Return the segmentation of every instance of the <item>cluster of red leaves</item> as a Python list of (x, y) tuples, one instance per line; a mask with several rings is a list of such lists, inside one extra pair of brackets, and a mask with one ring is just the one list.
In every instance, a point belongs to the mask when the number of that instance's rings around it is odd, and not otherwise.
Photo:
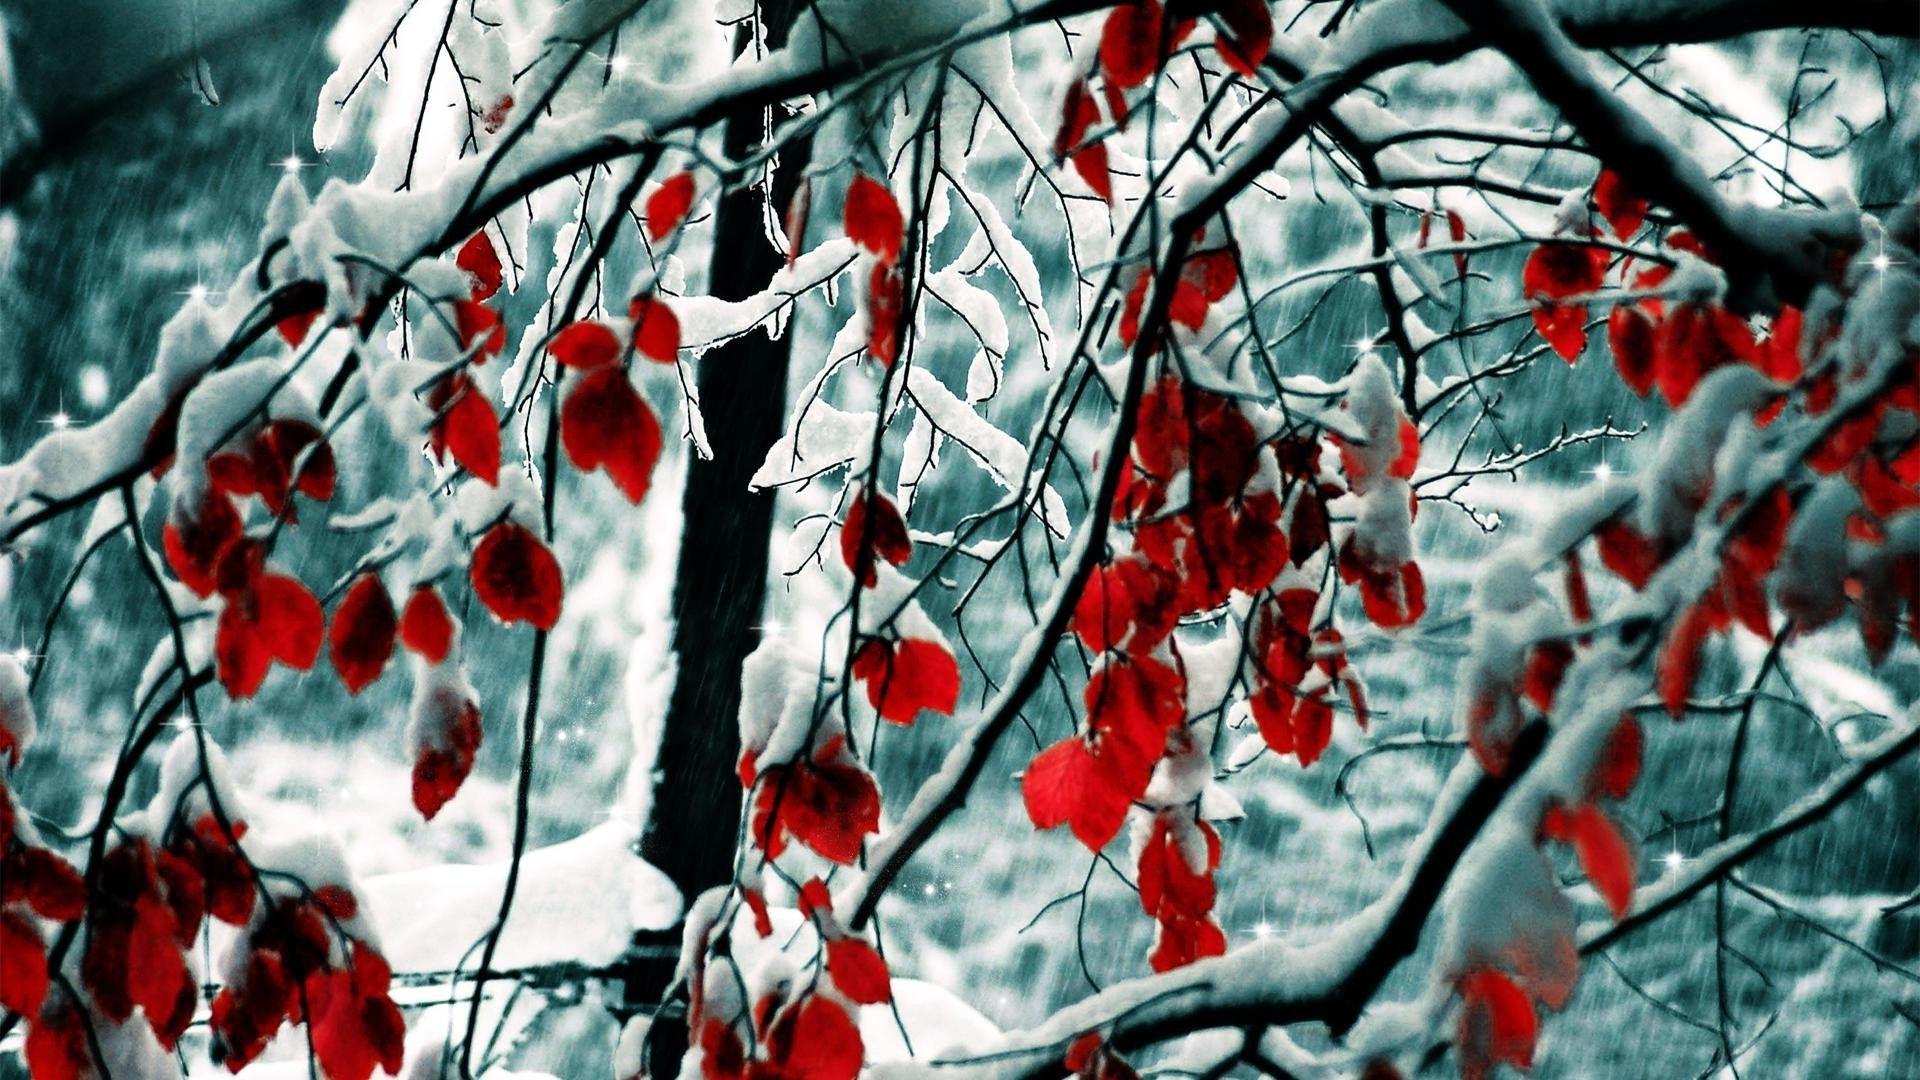
[(1219, 864), (1222, 844), (1214, 830), (1185, 807), (1156, 814), (1146, 841), (1138, 855), (1137, 880), (1142, 908), (1158, 922), (1158, 938), (1148, 960), (1155, 971), (1168, 971), (1202, 958), (1225, 953), (1225, 934), (1212, 915), (1216, 894), (1214, 876)]
[(868, 354), (889, 369), (898, 357), (905, 300), (905, 278), (898, 264), (906, 235), (902, 210), (885, 182), (857, 171), (848, 187), (843, 209), (843, 225), (846, 235), (868, 254), (865, 304), (869, 327)]
[[(865, 1052), (858, 1027), (844, 1006), (815, 988), (789, 999), (783, 987), (765, 995), (752, 1010), (752, 1017), (707, 1016), (696, 1001), (690, 1028), (699, 1034), (702, 1073), (706, 1080), (852, 1080), (859, 1075)], [(753, 1051), (750, 1057), (741, 1030), (751, 1024)]]
[(872, 637), (853, 655), (852, 676), (864, 684), (868, 701), (882, 719), (909, 727), (921, 710), (951, 715), (956, 705), (961, 683), (957, 661), (947, 647), (938, 641), (919, 638), (885, 639)]
[(1087, 718), (1086, 731), (1055, 743), (1031, 760), (1022, 779), (1023, 796), (1031, 821), (1042, 830), (1064, 825), (1091, 851), (1099, 851), (1117, 834), (1130, 806), (1146, 792), (1156, 763), (1166, 754), (1169, 735), (1186, 723), (1185, 678), (1176, 668), (1142, 651), (1108, 651), (1095, 666), (1083, 694)]
[[(1183, 264), (1169, 301), (1168, 320), (1194, 333), (1202, 328), (1213, 305), (1225, 299), (1239, 283), (1239, 251), (1229, 245), (1195, 251)], [(1141, 268), (1124, 299), (1117, 332), (1122, 344), (1131, 347), (1137, 340), (1153, 276), (1150, 268)], [(1196, 234), (1196, 245), (1204, 239)]]
[[(605, 324), (585, 320), (565, 327), (548, 345), (548, 351), (563, 365), (577, 373), (559, 414), (561, 442), (571, 462), (583, 471), (604, 470), (617, 489), (635, 506), (644, 499), (663, 445), (662, 429), (621, 362), (624, 350), (617, 334)], [(655, 362), (671, 364), (677, 361), (679, 331), (677, 318), (665, 301), (653, 296), (639, 296), (630, 305), (633, 350)]]
[(275, 661), (303, 671), (309, 669), (318, 655), (325, 619), (313, 594), (296, 579), (267, 570), (265, 543), (246, 534), (236, 498), (257, 495), (278, 519), (293, 521), (292, 495), (298, 493), (320, 501), (332, 499), (336, 476), (331, 448), (319, 430), (301, 421), (275, 420), (260, 427), (243, 451), (222, 450), (207, 460), (208, 483), (197, 508), (189, 512), (177, 505), (163, 530), (163, 547), (169, 567), (190, 590), (203, 597), (219, 593), (225, 602), (218, 618), (214, 650), (219, 678), (232, 698), (252, 697)]
[(350, 891), (336, 885), (320, 887), (307, 896), (281, 898), (247, 936), (243, 974), (217, 994), (210, 1009), (214, 1056), (236, 1073), (257, 1057), (285, 1023), (309, 1024), (314, 1057), (329, 1080), (367, 1080), (375, 1068), (397, 1075), (404, 1055), (404, 1019), (390, 996), (391, 968), (376, 949), (339, 928), (356, 917), (359, 904)]
[(880, 793), (871, 775), (852, 757), (843, 734), (826, 738), (811, 757), (760, 767), (754, 757), (742, 755), (741, 780), (753, 791), (752, 840), (772, 859), (783, 853), (790, 838), (832, 862), (850, 866), (858, 858), (865, 836), (879, 831)]
[(84, 884), (71, 865), (53, 851), (29, 843), (17, 830), (12, 795), (0, 781), (0, 1007), (35, 1021), (49, 992), (46, 947), (33, 916), (65, 923), (81, 916), (87, 899)]
[(485, 230), (475, 233), (456, 254), (456, 265), (468, 275), (470, 295), (453, 303), (453, 319), (464, 361), (432, 383), (425, 403), (435, 416), (428, 429), (428, 447), (443, 465), (448, 455), (471, 475), (490, 485), (497, 484), (501, 458), (500, 419), (468, 369), (483, 365), (505, 348), (505, 325), (498, 312), (488, 305), (504, 284), (503, 267)]
[(1363, 685), (1346, 660), (1341, 633), (1330, 627), (1311, 630), (1311, 618), (1319, 598), (1314, 591), (1290, 588), (1271, 595), (1260, 606), (1253, 635), (1250, 710), (1264, 741), (1274, 753), (1294, 755), (1304, 769), (1318, 760), (1332, 740), (1335, 689), (1344, 688), (1357, 723), (1364, 730), (1370, 720)]
[[(855, 1080), (864, 1059), (864, 1044), (847, 1005), (880, 1005), (892, 1001), (890, 977), (885, 961), (869, 943), (846, 932), (833, 914), (831, 895), (822, 880), (813, 877), (800, 890), (799, 909), (821, 935), (821, 959), (827, 979), (810, 981), (798, 996), (790, 997), (794, 984), (784, 981), (760, 998), (750, 1011), (736, 1007), (737, 1015), (721, 1015), (700, 991), (692, 995), (688, 1029), (697, 1037), (704, 1080)], [(774, 931), (763, 898), (754, 890), (743, 890), (743, 898), (754, 914), (757, 932), (765, 938)], [(697, 992), (705, 987), (706, 949), (703, 944), (697, 955), (693, 985)]]
[[(242, 925), (253, 912), (252, 874), (219, 825), (208, 817), (189, 830), (177, 830), (174, 840), (157, 851), (142, 837), (127, 838), (106, 852), (86, 915), (86, 948), (81, 961), (81, 977), (95, 1008), (115, 1023), (126, 1023), (138, 1006), (161, 1047), (171, 1049), (185, 1031), (197, 1004), (197, 991), (187, 959), (207, 915)], [(235, 823), (235, 838), (245, 829)]]

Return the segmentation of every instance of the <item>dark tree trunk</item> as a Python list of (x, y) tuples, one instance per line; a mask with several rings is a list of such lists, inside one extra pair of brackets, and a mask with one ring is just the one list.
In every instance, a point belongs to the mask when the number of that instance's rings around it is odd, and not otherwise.
[[(790, 335), (774, 341), (755, 331), (710, 351), (700, 362), (699, 389), (714, 458), (690, 462), (683, 507), (684, 529), (673, 603), (678, 671), (661, 738), (650, 821), (642, 840), (642, 855), (676, 883), (688, 903), (706, 890), (732, 881), (742, 796), (736, 775), (741, 663), (758, 643), (768, 572), (774, 498), (771, 492), (750, 492), (748, 482), (777, 438), (784, 418)], [(719, 198), (708, 290), (720, 299), (740, 300), (762, 289), (783, 262), (764, 237), (759, 192), (740, 187)], [(659, 1002), (673, 974), (678, 932), (643, 946), (628, 998), (638, 1006)], [(671, 1077), (685, 1046), (684, 1021), (671, 1022), (671, 1009), (655, 1020), (648, 1075)], [(727, 156), (735, 161), (763, 143), (768, 135), (765, 115), (756, 109), (727, 119), (724, 136)], [(772, 192), (775, 207), (785, 206), (807, 164), (805, 145), (785, 150)], [(773, 47), (783, 42), (789, 21), (789, 3), (761, 3)]]

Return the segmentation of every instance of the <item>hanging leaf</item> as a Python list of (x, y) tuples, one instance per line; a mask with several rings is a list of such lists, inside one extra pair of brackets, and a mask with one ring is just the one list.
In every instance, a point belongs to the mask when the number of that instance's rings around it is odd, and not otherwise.
[(617, 367), (602, 367), (588, 372), (575, 383), (560, 410), (561, 440), (570, 460), (583, 471), (604, 470), (620, 492), (633, 504), (640, 504), (649, 489), (651, 474), (662, 450), (662, 432), (656, 419), (623, 370)]
[(648, 197), (646, 204), (646, 222), (649, 240), (656, 244), (678, 229), (691, 207), (696, 189), (694, 176), (688, 171), (679, 171), (666, 180)]
[(469, 574), (476, 596), (502, 623), (526, 622), (541, 630), (550, 630), (557, 622), (563, 603), (563, 581), (559, 566), (550, 551), (530, 530), (508, 519), (491, 527), (474, 549)]
[(397, 622), (391, 599), (377, 574), (369, 572), (358, 577), (334, 612), (330, 634), (332, 661), (349, 693), (355, 695), (380, 676), (392, 654), (397, 630)]

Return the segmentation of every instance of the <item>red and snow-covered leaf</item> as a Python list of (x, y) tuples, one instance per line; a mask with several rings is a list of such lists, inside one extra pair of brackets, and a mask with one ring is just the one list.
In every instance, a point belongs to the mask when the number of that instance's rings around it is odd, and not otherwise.
[(525, 621), (542, 630), (550, 630), (556, 624), (562, 607), (564, 586), (560, 568), (552, 553), (531, 531), (511, 520), (500, 522), (487, 531), (473, 551), (469, 574), (476, 595), (502, 623)]
[[(1178, 670), (1152, 657), (1109, 652), (1092, 671), (1083, 695), (1089, 728), (1101, 738), (1102, 750), (1116, 764), (1143, 762), (1149, 767), (1165, 753), (1168, 734), (1186, 722), (1185, 682)], [(1124, 759), (1112, 757), (1123, 748), (1128, 752)]]
[(1684, 303), (1673, 307), (1660, 322), (1655, 349), (1655, 380), (1669, 403), (1677, 406), (1685, 402), (1702, 378), (1723, 366), (1755, 363), (1760, 355), (1751, 329), (1745, 321), (1717, 304)]
[(391, 657), (398, 627), (391, 598), (377, 574), (368, 572), (361, 575), (349, 589), (334, 613), (329, 636), (332, 661), (349, 693), (357, 695), (364, 687), (377, 680)]
[(163, 529), (163, 549), (169, 566), (184, 585), (198, 596), (211, 596), (218, 586), (220, 567), (227, 553), (242, 537), (242, 520), (228, 497), (210, 489), (204, 494), (195, 510), (185, 512), (177, 505)]
[(570, 460), (583, 471), (602, 469), (632, 504), (640, 504), (649, 489), (651, 474), (662, 450), (662, 431), (652, 412), (633, 385), (626, 372), (616, 366), (595, 368), (577, 380), (560, 409), (561, 440)]
[(425, 819), (432, 820), (446, 803), (453, 798), (469, 774), (483, 738), (482, 717), (471, 690), (459, 678), (432, 679), (416, 691), (409, 727), (409, 738), (413, 746), (412, 801)]
[(1461, 976), (1458, 983), (1461, 1005), (1457, 1044), (1462, 1080), (1485, 1080), (1499, 1064), (1508, 1064), (1522, 1070), (1530, 1069), (1539, 1025), (1533, 1001), (1504, 972), (1488, 967), (1478, 967)]
[(645, 219), (649, 240), (656, 244), (679, 228), (691, 207), (696, 193), (695, 178), (691, 172), (682, 170), (667, 178), (647, 199)]
[(893, 642), (873, 638), (860, 648), (853, 661), (853, 676), (865, 684), (868, 701), (883, 719), (909, 727), (922, 710), (951, 715), (956, 704), (961, 682), (957, 662), (945, 644), (927, 639), (908, 638)]
[(277, 333), (289, 345), (297, 348), (304, 342), (313, 325), (325, 310), (328, 292), (322, 281), (303, 279), (288, 284), (273, 293), (268, 316), (274, 320)]
[(904, 307), (904, 279), (898, 266), (884, 261), (875, 261), (869, 272), (866, 300), (866, 311), (869, 324), (868, 353), (884, 367), (891, 367), (899, 355), (900, 333)]
[(1571, 808), (1555, 805), (1548, 808), (1541, 823), (1541, 833), (1548, 838), (1572, 845), (1584, 871), (1616, 919), (1623, 918), (1630, 906), (1637, 879), (1637, 859), (1632, 845), (1608, 816), (1591, 802), (1583, 802)]
[(762, 1048), (765, 1065), (756, 1064), (753, 1074), (789, 1078), (796, 1080), (856, 1080), (864, 1060), (864, 1048), (858, 1028), (842, 1006), (818, 994), (811, 994), (782, 1008), (773, 1019)]
[(503, 266), (486, 231), (478, 231), (463, 244), (456, 256), (456, 264), (469, 278), (472, 300), (483, 301), (495, 295), (503, 285)]
[(462, 299), (454, 302), (454, 320), (462, 352), (471, 354), (473, 363), (483, 363), (489, 358), (497, 356), (504, 350), (506, 342), (506, 328), (500, 314), (490, 306), (478, 300)]

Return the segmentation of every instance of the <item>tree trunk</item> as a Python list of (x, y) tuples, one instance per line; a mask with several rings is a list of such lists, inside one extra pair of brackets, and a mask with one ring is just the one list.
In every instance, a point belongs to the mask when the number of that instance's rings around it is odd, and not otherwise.
[[(661, 736), (651, 816), (641, 842), (641, 854), (674, 882), (689, 904), (703, 891), (731, 882), (741, 814), (741, 794), (736, 774), (741, 663), (758, 643), (769, 565), (774, 495), (749, 490), (748, 482), (779, 435), (784, 418), (790, 334), (773, 341), (756, 331), (711, 350), (700, 362), (699, 387), (714, 458), (691, 460), (684, 496), (684, 528), (673, 605), (678, 672)], [(783, 262), (764, 237), (759, 192), (738, 187), (719, 198), (708, 291), (722, 300), (740, 300), (762, 289)], [(627, 995), (633, 1005), (658, 1003), (672, 977), (679, 939), (678, 930), (643, 945)], [(648, 1074), (671, 1078), (685, 1049), (684, 1022), (661, 1013), (651, 1037)], [(728, 118), (723, 139), (728, 158), (737, 160), (767, 140), (766, 114), (754, 109)], [(807, 165), (807, 146), (787, 147), (772, 188), (775, 207), (785, 207)], [(790, 16), (789, 2), (761, 3), (771, 47), (783, 43)]]

